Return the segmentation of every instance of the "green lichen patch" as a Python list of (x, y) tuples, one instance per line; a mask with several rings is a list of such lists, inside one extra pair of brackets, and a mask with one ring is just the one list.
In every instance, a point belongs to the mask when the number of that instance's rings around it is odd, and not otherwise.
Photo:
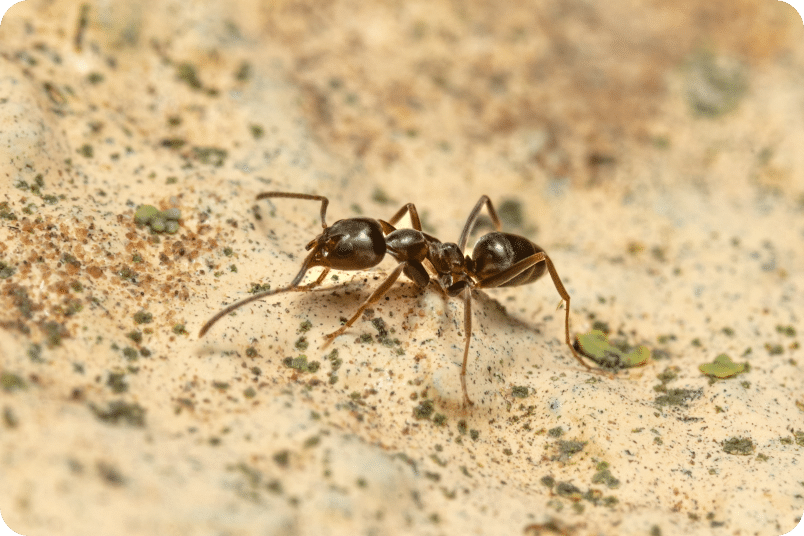
[[(664, 371), (657, 375), (657, 377), (660, 381), (662, 386), (666, 386), (666, 384), (678, 378), (678, 373), (680, 372), (680, 368), (675, 366), (670, 367), (666, 367)], [(666, 391), (666, 388), (662, 389), (660, 388), (654, 387), (655, 390)]]
[(255, 283), (251, 282), (251, 288), (247, 292), (251, 294), (256, 294), (262, 292), (268, 291), (271, 287), (270, 283), (262, 284)]
[(16, 214), (12, 211), (8, 202), (4, 201), (5, 202), (0, 202), (0, 219), (12, 221), (17, 220)]
[(320, 362), (316, 361), (307, 362), (307, 355), (301, 355), (297, 357), (286, 357), (283, 361), (283, 363), (286, 367), (291, 368), (300, 372), (316, 372), (320, 367)]
[(106, 384), (113, 392), (119, 394), (128, 391), (128, 385), (125, 381), (125, 373), (121, 372), (114, 372), (110, 373), (107, 379)]
[(153, 314), (149, 313), (144, 310), (141, 310), (134, 314), (133, 318), (135, 323), (140, 324), (144, 324), (153, 322)]
[(97, 462), (97, 468), (99, 475), (104, 482), (113, 486), (120, 486), (125, 485), (127, 480), (118, 468), (108, 463), (101, 461)]
[(124, 357), (129, 361), (136, 361), (139, 357), (136, 349), (129, 346), (125, 346), (122, 351)]
[(434, 411), (434, 402), (431, 400), (425, 400), (416, 406), (413, 410), (413, 414), (416, 419), (424, 420), (430, 418)]
[(9, 392), (26, 389), (27, 385), (24, 379), (20, 376), (16, 374), (5, 371), (0, 374), (0, 386), (4, 391)]
[(714, 118), (727, 113), (735, 109), (747, 90), (747, 82), (745, 68), (738, 62), (726, 57), (718, 56), (708, 52), (695, 54), (687, 66), (687, 95), (690, 106), (696, 115)]
[(4, 291), (5, 294), (12, 297), (12, 302), (22, 316), (27, 319), (31, 319), (35, 310), (41, 309), (41, 306), (37, 306), (29, 297), (27, 289), (21, 286), (12, 283), (11, 285), (7, 285)]
[(196, 67), (192, 64), (187, 62), (184, 62), (176, 65), (176, 77), (193, 89), (198, 90), (202, 90), (203, 85), (198, 75)]
[(678, 388), (676, 389), (669, 389), (663, 394), (656, 397), (654, 404), (660, 407), (667, 406), (686, 406), (686, 402), (699, 398), (702, 394), (702, 390), (684, 389)]
[(19, 419), (16, 413), (11, 407), (5, 406), (3, 409), (3, 422), (6, 427), (10, 429), (16, 428), (19, 423)]
[(16, 272), (16, 268), (7, 264), (0, 260), (0, 279), (5, 279), (9, 278)]
[(175, 324), (172, 329), (173, 333), (177, 334), (178, 335), (189, 335), (189, 333), (186, 329), (185, 325), (183, 324)]
[(550, 459), (554, 461), (566, 462), (574, 455), (582, 451), (587, 444), (585, 441), (571, 440), (559, 440), (555, 442), (555, 447), (557, 454)]
[(784, 326), (782, 325), (777, 325), (776, 330), (777, 332), (789, 337), (795, 337), (797, 333), (795, 328), (791, 325)]
[(273, 459), (275, 463), (279, 466), (286, 469), (289, 465), (290, 459), (290, 451), (286, 449), (285, 450), (281, 450), (277, 452), (273, 455)]
[(134, 217), (136, 223), (141, 224), (146, 224), (160, 212), (156, 207), (149, 205), (141, 205), (136, 209)]
[(221, 167), (224, 163), (228, 155), (228, 151), (224, 149), (216, 147), (201, 147), (197, 146), (192, 148), (193, 158), (205, 165), (212, 165), (216, 167)]
[(434, 415), (432, 420), (434, 424), (438, 426), (442, 426), (446, 425), (447, 421), (447, 417), (443, 414), (438, 413)]
[(607, 467), (603, 467), (603, 468), (599, 470), (593, 475), (591, 480), (593, 484), (604, 484), (609, 488), (614, 489), (618, 488), (620, 484), (620, 481), (612, 475), (611, 471)]
[(583, 494), (581, 490), (576, 486), (568, 482), (558, 482), (555, 486), (554, 490), (557, 495), (568, 499), (574, 502), (578, 502), (583, 499)]
[(45, 361), (42, 355), (42, 346), (36, 343), (32, 343), (28, 350), (27, 354), (31, 362), (38, 363), (44, 363)]
[(746, 438), (734, 436), (722, 442), (723, 451), (729, 454), (747, 456), (753, 454), (756, 446), (750, 438)]
[(135, 222), (139, 225), (148, 225), (152, 232), (157, 233), (165, 232), (169, 234), (175, 234), (180, 229), (179, 221), (181, 218), (181, 211), (176, 207), (163, 211), (159, 211), (156, 207), (149, 205), (141, 205), (136, 209), (134, 217)]
[(529, 390), (527, 386), (512, 386), (512, 396), (515, 398), (525, 398), (529, 395)]
[(51, 348), (61, 345), (62, 339), (69, 337), (69, 333), (65, 325), (55, 321), (48, 321), (40, 326), (45, 336), (45, 340), (48, 347)]
[(624, 343), (613, 344), (609, 342), (608, 336), (601, 330), (593, 330), (588, 333), (578, 335), (575, 346), (580, 352), (603, 368), (616, 370), (644, 365), (650, 357), (651, 351), (645, 346), (630, 347)]
[(309, 342), (308, 342), (306, 337), (304, 336), (300, 336), (294, 344), (295, 348), (301, 351), (305, 351), (309, 346)]
[(121, 400), (109, 402), (107, 409), (102, 408), (92, 403), (88, 405), (97, 418), (104, 422), (115, 424), (123, 423), (130, 426), (141, 427), (145, 426), (145, 409), (136, 403), (130, 403)]
[(699, 369), (702, 373), (711, 377), (722, 379), (731, 377), (749, 370), (748, 363), (734, 363), (729, 356), (725, 353), (717, 356), (713, 362), (699, 365)]

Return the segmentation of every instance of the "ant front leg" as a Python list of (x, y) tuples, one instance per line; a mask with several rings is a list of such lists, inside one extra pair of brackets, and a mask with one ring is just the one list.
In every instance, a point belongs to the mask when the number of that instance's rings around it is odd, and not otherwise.
[(328, 345), (350, 327), (362, 314), (371, 304), (377, 301), (384, 296), (400, 275), (408, 264), (403, 262), (398, 265), (385, 280), (363, 303), (353, 316), (343, 325), (337, 330), (325, 336), (326, 340), (323, 347)]

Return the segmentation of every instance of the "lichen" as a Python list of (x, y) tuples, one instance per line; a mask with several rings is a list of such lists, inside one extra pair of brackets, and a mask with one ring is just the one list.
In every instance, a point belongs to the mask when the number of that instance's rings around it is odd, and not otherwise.
[(650, 357), (651, 351), (645, 346), (630, 347), (624, 344), (613, 345), (603, 331), (593, 330), (591, 332), (583, 334), (577, 336), (576, 348), (587, 357), (604, 368), (613, 369), (629, 368), (644, 365)]
[(749, 371), (747, 363), (734, 363), (727, 354), (719, 354), (713, 362), (699, 365), (699, 370), (704, 374), (716, 378), (723, 379), (735, 376), (738, 374)]

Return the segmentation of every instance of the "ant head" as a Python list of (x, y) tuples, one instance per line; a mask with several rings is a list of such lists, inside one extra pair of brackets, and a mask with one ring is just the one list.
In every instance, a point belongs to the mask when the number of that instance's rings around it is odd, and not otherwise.
[(429, 245), (429, 258), (434, 267), (439, 274), (464, 274), (467, 268), (466, 259), (457, 244), (451, 243), (431, 242)]

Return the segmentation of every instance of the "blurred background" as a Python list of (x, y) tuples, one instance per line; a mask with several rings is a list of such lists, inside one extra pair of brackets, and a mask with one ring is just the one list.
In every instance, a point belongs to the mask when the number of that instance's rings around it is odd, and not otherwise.
[[(802, 505), (794, 468), (802, 412), (799, 333), (804, 299), (804, 54), (802, 18), (787, 3), (771, 1), (631, 2), (350, 1), (75, 2), (27, 0), (10, 8), (0, 28), (0, 145), (4, 154), (0, 202), (0, 327), (3, 423), (0, 432), (3, 518), (18, 532), (137, 534), (265, 534), (452, 533), (586, 533), (595, 530), (660, 534), (662, 529), (704, 535), (715, 526), (780, 535), (800, 520)], [(397, 348), (365, 347), (350, 335), (338, 339), (335, 356), (317, 347), (320, 337), (356, 308), (386, 269), (326, 280), (326, 292), (268, 300), (223, 319), (203, 342), (195, 336), (204, 320), (257, 285), (285, 285), (298, 270), (304, 246), (320, 229), (317, 204), (284, 201), (254, 203), (255, 194), (273, 189), (329, 196), (328, 222), (359, 215), (387, 219), (406, 202), (416, 203), (426, 232), (456, 242), (469, 211), (483, 193), (495, 202), (506, 230), (526, 236), (549, 252), (572, 298), (573, 335), (595, 327), (654, 352), (650, 364), (614, 381), (596, 382), (580, 371), (565, 345), (558, 295), (549, 280), (522, 287), (479, 294), (469, 376), (475, 410), (460, 408), (458, 374), (463, 338), (462, 306), (401, 282), (376, 309), (398, 336)], [(708, 383), (697, 367), (724, 352), (753, 365), (752, 382)], [(134, 222), (138, 206), (181, 210), (176, 235)], [(766, 471), (723, 452), (721, 442), (738, 433), (752, 438)], [(658, 408), (655, 396), (670, 380), (687, 389), (683, 405)], [(284, 364), (301, 353), (322, 365), (320, 373)], [(553, 455), (565, 433), (581, 451)], [(362, 318), (354, 334), (375, 330)]]

